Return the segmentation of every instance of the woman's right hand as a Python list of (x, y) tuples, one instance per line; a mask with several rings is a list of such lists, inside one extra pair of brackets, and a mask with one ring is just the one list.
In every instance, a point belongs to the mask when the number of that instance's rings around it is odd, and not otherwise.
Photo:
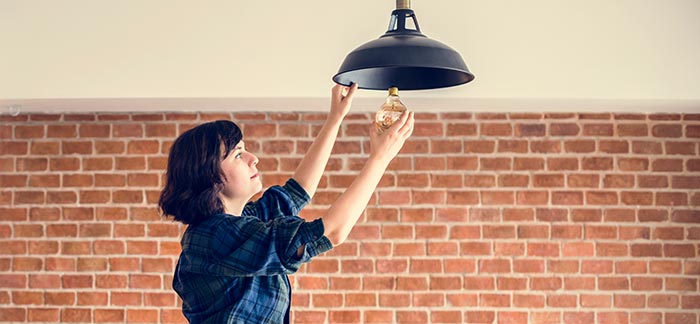
[(375, 125), (371, 125), (370, 134), (370, 158), (375, 158), (380, 159), (388, 163), (395, 157), (403, 146), (407, 138), (412, 134), (414, 127), (414, 113), (408, 111), (403, 113), (399, 119), (387, 130), (380, 134)]

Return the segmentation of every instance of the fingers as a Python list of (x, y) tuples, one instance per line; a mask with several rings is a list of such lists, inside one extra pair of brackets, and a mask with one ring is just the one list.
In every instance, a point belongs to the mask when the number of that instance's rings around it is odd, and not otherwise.
[(399, 130), (397, 133), (405, 138), (407, 138), (412, 134), (414, 127), (415, 121), (413, 111), (405, 115), (409, 115), (406, 121)]
[(409, 118), (412, 114), (412, 112), (405, 111), (402, 115), (401, 115), (399, 119), (394, 122), (389, 129), (390, 132), (394, 132), (398, 133), (400, 129), (404, 126)]
[(354, 83), (349, 87), (339, 84), (335, 84), (331, 92), (332, 92), (332, 96), (338, 100), (343, 100), (347, 99), (351, 100), (354, 94), (358, 88), (360, 86), (356, 83)]
[(343, 95), (342, 97), (343, 89), (345, 88), (344, 86), (339, 84), (335, 84), (331, 91), (332, 97), (339, 100), (342, 99)]
[(354, 83), (348, 88), (346, 96), (345, 94), (345, 99), (349, 100), (353, 100), (352, 99), (359, 86), (357, 83)]

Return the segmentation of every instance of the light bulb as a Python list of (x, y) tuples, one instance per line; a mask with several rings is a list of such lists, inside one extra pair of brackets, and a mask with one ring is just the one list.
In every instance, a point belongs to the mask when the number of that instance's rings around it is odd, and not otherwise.
[(407, 109), (405, 105), (400, 100), (397, 87), (391, 87), (389, 90), (389, 94), (384, 103), (377, 112), (375, 116), (375, 124), (380, 134), (390, 128), (393, 123), (397, 121), (400, 117)]

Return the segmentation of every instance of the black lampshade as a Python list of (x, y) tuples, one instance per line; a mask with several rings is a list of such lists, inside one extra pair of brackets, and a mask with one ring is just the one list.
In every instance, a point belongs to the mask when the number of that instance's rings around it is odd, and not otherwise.
[[(460, 54), (448, 46), (438, 41), (430, 39), (421, 33), (413, 10), (407, 9), (398, 9), (393, 11), (389, 28), (387, 32), (379, 38), (364, 44), (354, 50), (347, 55), (338, 72), (333, 78), (336, 83), (348, 86), (358, 82), (360, 89), (386, 90), (391, 87), (396, 87), (401, 90), (418, 90), (448, 87), (468, 83), (474, 79), (474, 75), (469, 71)], [(406, 29), (406, 21), (410, 17), (413, 21), (415, 29)]]

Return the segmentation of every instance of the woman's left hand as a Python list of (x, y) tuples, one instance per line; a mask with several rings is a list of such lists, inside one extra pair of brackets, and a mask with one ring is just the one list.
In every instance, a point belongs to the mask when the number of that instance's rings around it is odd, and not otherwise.
[(342, 85), (337, 84), (332, 88), (331, 105), (329, 116), (331, 118), (335, 118), (340, 121), (347, 115), (350, 109), (355, 92), (358, 88), (358, 84), (354, 83), (351, 87), (347, 87)]

